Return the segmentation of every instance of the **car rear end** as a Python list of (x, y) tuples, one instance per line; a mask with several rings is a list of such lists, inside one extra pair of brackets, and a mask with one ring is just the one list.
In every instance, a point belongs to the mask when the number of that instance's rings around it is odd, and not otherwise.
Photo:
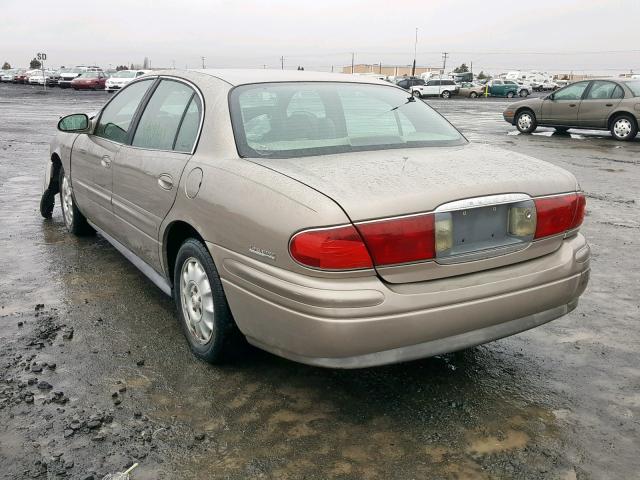
[[(323, 194), (336, 205), (324, 224), (315, 213), (306, 220), (277, 212), (286, 219), (274, 221), (274, 232), (264, 231), (263, 238), (279, 238), (280, 245), (255, 246), (251, 256), (210, 244), (236, 322), (251, 343), (283, 356), (309, 364), (341, 368), (356, 368), (404, 361), (462, 349), (526, 330), (564, 315), (574, 308), (589, 279), (589, 248), (579, 229), (584, 217), (585, 199), (572, 175), (545, 162), (481, 146), (469, 146), (462, 136), (428, 106), (389, 92), (369, 91), (363, 86), (341, 87), (306, 85), (243, 86), (232, 91), (230, 101), (238, 151), (250, 161)], [(335, 129), (338, 117), (324, 136), (313, 133), (328, 123), (331, 107), (321, 114), (317, 98), (340, 97), (347, 126), (347, 141)], [(295, 117), (281, 138), (274, 117), (268, 131), (263, 116), (282, 99), (297, 99), (291, 115)], [(390, 135), (394, 115), (402, 113), (397, 125), (402, 142)], [(314, 114), (321, 121), (303, 125)]]

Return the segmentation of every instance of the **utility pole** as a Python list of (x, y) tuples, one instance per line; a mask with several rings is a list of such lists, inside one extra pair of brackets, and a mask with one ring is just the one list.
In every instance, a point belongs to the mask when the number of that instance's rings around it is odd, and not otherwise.
[(175, 69), (175, 60), (172, 60), (172, 68)]
[(450, 55), (446, 52), (443, 52), (442, 56), (443, 60), (443, 71), (442, 73), (444, 74), (446, 69), (446, 65), (447, 57)]
[(356, 53), (352, 52), (351, 57), (351, 74), (355, 73), (354, 72), (354, 62), (355, 54)]
[(284, 70), (284, 56), (281, 56), (281, 70)]
[(205, 57), (203, 56), (201, 57), (202, 65), (202, 69), (205, 69)]
[(416, 26), (415, 33), (414, 52), (413, 66), (412, 69), (412, 76), (415, 76), (416, 64), (417, 49), (418, 33), (418, 29)]
[(380, 61), (379, 66), (379, 74), (382, 74), (382, 61)]

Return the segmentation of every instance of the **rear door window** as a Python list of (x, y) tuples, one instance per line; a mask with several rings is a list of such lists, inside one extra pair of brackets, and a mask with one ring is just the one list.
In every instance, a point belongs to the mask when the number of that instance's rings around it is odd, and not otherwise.
[(173, 150), (178, 132), (195, 92), (192, 88), (181, 82), (163, 79), (155, 90), (141, 117), (131, 145), (142, 148), (164, 150)]
[(590, 89), (585, 98), (587, 100), (597, 100), (608, 99), (612, 98), (612, 96), (617, 86), (616, 84), (611, 82), (605, 81), (594, 81)]
[(174, 149), (175, 151), (184, 152), (191, 152), (197, 139), (202, 113), (202, 107), (200, 99), (197, 95), (194, 95), (188, 107), (183, 119), (176, 138)]

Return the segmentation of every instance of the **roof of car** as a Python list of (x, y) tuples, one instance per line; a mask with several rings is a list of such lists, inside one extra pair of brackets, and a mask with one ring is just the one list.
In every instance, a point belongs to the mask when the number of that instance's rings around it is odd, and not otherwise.
[(377, 84), (390, 85), (389, 82), (368, 76), (321, 72), (289, 70), (263, 69), (199, 69), (192, 71), (216, 77), (232, 85), (239, 85), (256, 83), (271, 82), (310, 81), (341, 82), (366, 83), (373, 83)]

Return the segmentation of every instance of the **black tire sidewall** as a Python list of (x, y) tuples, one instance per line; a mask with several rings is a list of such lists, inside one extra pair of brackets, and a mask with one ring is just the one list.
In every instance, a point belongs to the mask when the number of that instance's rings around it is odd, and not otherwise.
[[(174, 282), (173, 295), (179, 321), (185, 337), (193, 353), (198, 357), (210, 363), (216, 363), (223, 359), (227, 345), (233, 333), (234, 322), (227, 302), (217, 269), (205, 245), (197, 239), (192, 238), (185, 241), (180, 248), (177, 255), (173, 275)], [(207, 344), (202, 344), (193, 339), (187, 325), (182, 306), (181, 283), (181, 272), (185, 261), (192, 257), (196, 258), (205, 270), (212, 290), (214, 307), (214, 325), (211, 339)]]

